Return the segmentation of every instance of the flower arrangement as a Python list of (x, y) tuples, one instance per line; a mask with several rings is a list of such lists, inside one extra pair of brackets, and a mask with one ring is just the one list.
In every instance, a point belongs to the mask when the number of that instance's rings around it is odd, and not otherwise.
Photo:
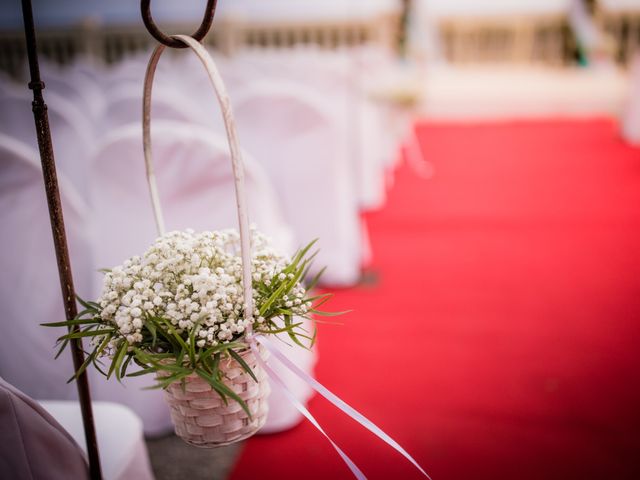
[[(76, 378), (92, 363), (106, 378), (156, 374), (156, 388), (166, 388), (178, 381), (184, 386), (186, 377), (196, 375), (207, 382), (226, 404), (229, 398), (238, 402), (251, 419), (251, 413), (244, 399), (225, 382), (225, 372), (221, 366), (224, 359), (232, 359), (257, 382), (255, 374), (242, 355), (248, 348), (244, 338), (248, 325), (244, 315), (240, 237), (235, 230), (195, 232), (188, 230), (171, 232), (159, 237), (142, 256), (135, 256), (105, 273), (102, 293), (96, 302), (79, 300), (84, 308), (74, 320), (44, 324), (55, 327), (71, 327), (71, 332), (57, 339), (61, 344), (56, 359), (71, 339), (90, 337), (90, 349), (84, 362), (70, 381)], [(329, 293), (311, 297), (308, 292), (317, 282), (321, 272), (304, 287), (301, 283), (307, 276), (313, 256), (308, 254), (314, 242), (301, 249), (290, 259), (279, 254), (272, 248), (264, 235), (251, 229), (252, 254), (251, 269), (253, 293), (253, 333), (266, 335), (286, 333), (295, 344), (310, 349), (315, 339), (315, 326), (312, 332), (306, 331), (299, 319), (310, 318), (312, 314), (333, 315), (317, 309), (328, 299)], [(138, 371), (127, 373), (131, 361), (141, 367)], [(102, 364), (105, 358), (110, 362), (106, 371)]]

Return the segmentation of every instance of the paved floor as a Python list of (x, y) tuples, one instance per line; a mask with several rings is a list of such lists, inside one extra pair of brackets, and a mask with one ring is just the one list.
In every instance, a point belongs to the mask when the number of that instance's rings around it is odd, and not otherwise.
[(242, 443), (215, 449), (201, 449), (190, 446), (174, 435), (146, 441), (153, 470), (157, 480), (221, 480), (226, 479), (242, 448)]

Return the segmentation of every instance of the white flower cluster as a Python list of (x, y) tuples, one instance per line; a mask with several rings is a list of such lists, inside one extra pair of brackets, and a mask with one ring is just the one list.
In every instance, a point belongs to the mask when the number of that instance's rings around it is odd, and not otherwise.
[[(102, 294), (97, 302), (100, 306), (102, 320), (113, 326), (131, 346), (143, 342), (146, 322), (151, 318), (160, 318), (168, 320), (179, 335), (189, 335), (194, 329), (197, 347), (207, 347), (231, 341), (242, 335), (248, 325), (244, 318), (244, 307), (239, 235), (233, 230), (196, 233), (188, 230), (171, 232), (157, 239), (142, 257), (134, 256), (105, 274)], [(264, 323), (266, 319), (259, 315), (260, 307), (279, 285), (294, 278), (292, 273), (283, 273), (289, 261), (275, 252), (269, 245), (265, 236), (252, 229), (252, 271), (254, 290), (254, 325)], [(274, 305), (297, 315), (306, 315), (311, 306), (306, 300), (306, 291), (299, 283), (276, 301)], [(113, 343), (121, 341), (115, 337)]]

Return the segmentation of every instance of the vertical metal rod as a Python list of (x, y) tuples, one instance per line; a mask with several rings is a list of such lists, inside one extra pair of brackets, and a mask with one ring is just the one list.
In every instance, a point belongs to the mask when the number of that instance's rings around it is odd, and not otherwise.
[[(40, 76), (36, 44), (36, 39), (31, 0), (22, 0), (22, 9), (26, 42), (30, 73), (30, 81), (28, 86), (33, 92), (33, 110), (50, 219), (66, 317), (69, 321), (77, 316), (77, 309), (72, 275), (60, 198), (46, 105), (42, 93), (44, 86)], [(88, 379), (85, 371), (77, 380), (77, 386), (85, 434), (89, 463), (90, 476), (92, 480), (101, 480), (102, 478)], [(71, 340), (71, 350), (75, 369), (78, 370), (84, 360), (84, 356), (81, 339)]]

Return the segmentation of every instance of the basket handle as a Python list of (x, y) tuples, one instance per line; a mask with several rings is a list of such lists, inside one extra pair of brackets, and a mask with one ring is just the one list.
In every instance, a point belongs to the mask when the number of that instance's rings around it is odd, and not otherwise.
[[(229, 99), (224, 83), (212, 58), (203, 46), (195, 39), (186, 35), (173, 35), (172, 38), (182, 42), (194, 52), (200, 60), (205, 68), (214, 90), (221, 110), (226, 130), (230, 150), (236, 198), (241, 248), (242, 269), (243, 273), (242, 278), (245, 305), (244, 316), (248, 323), (246, 330), (247, 334), (252, 334), (253, 314), (253, 305), (251, 263), (251, 245), (244, 175), (244, 167)], [(161, 44), (156, 47), (152, 54), (148, 64), (144, 80), (143, 103), (143, 146), (147, 180), (158, 234), (162, 236), (165, 232), (165, 227), (152, 160), (150, 125), (151, 121), (150, 114), (152, 87), (157, 65), (166, 46)]]

